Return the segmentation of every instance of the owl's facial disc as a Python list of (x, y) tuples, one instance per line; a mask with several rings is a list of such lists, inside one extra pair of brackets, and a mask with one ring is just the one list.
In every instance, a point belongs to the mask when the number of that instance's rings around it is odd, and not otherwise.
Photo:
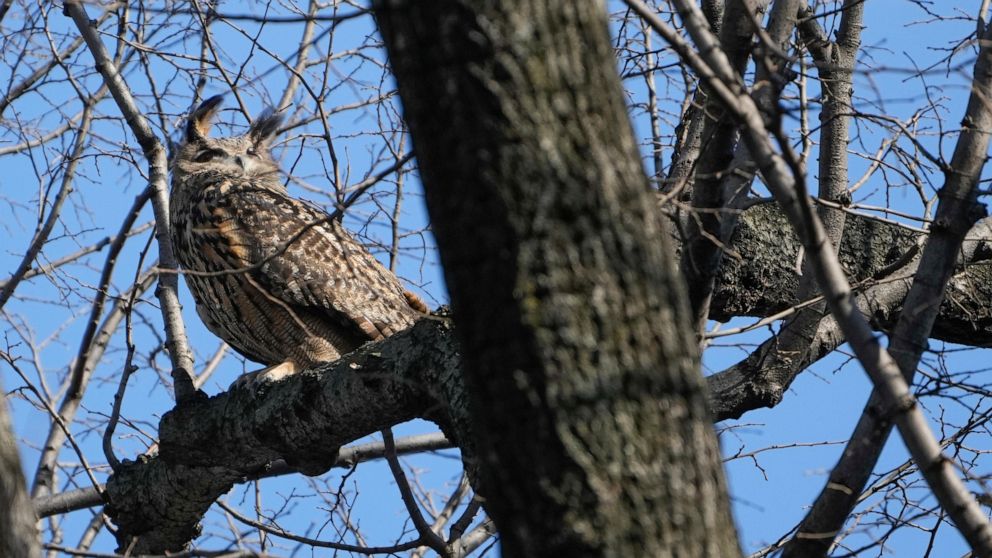
[(280, 173), (278, 165), (272, 157), (269, 148), (282, 123), (282, 117), (269, 108), (253, 122), (246, 134), (224, 138), (209, 138), (209, 133), (213, 119), (219, 109), (222, 98), (217, 96), (206, 100), (190, 114), (185, 131), (185, 138), (172, 165), (174, 180), (185, 181), (194, 176), (206, 174), (220, 174), (232, 177), (256, 177)]
[(252, 176), (268, 173), (275, 170), (271, 158), (263, 151), (258, 150), (254, 145), (245, 146), (243, 141), (231, 141), (222, 139), (218, 140), (200, 142), (194, 146), (195, 151), (191, 156), (193, 165), (189, 165), (189, 171), (194, 172), (203, 171), (220, 172), (227, 172), (241, 176)]

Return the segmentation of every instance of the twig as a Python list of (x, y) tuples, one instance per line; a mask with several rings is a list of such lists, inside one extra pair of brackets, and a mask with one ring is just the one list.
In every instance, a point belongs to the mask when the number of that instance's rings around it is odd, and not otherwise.
[[(132, 313), (138, 292), (137, 289), (132, 289), (125, 307), (125, 332), (127, 353), (118, 388), (115, 396), (111, 415), (103, 436), (103, 451), (113, 471), (117, 471), (120, 464), (113, 451), (112, 441), (114, 432), (120, 417), (120, 413), (127, 384), (131, 374), (138, 369), (133, 363), (133, 359), (135, 352), (135, 346), (133, 340)], [(135, 284), (141, 284), (140, 270), (151, 244), (151, 237), (141, 253), (136, 267), (138, 271), (134, 280)]]
[(271, 526), (251, 519), (243, 515), (219, 499), (216, 504), (238, 521), (264, 532), (283, 538), (306, 544), (315, 547), (332, 549), (347, 552), (352, 552), (366, 555), (383, 554), (392, 554), (413, 549), (422, 544), (421, 539), (404, 542), (389, 546), (369, 547), (314, 539), (294, 534), (277, 527)]
[[(22, 280), (26, 280), (43, 274), (47, 275), (56, 269), (60, 267), (78, 260), (92, 253), (98, 252), (107, 246), (117, 241), (118, 236), (108, 236), (91, 245), (58, 259), (42, 265), (32, 268), (25, 273)], [(154, 223), (148, 222), (130, 230), (127, 234), (128, 238), (145, 232), (152, 227)], [(10, 278), (0, 281), (0, 288), (6, 285)]]
[(449, 552), (445, 543), (426, 521), (416, 501), (396, 453), (396, 448), (391, 429), (387, 428), (381, 431), (385, 448), (385, 458), (399, 490), (403, 502), (420, 537), (421, 543), (433, 549), (441, 556), (448, 556)]
[[(152, 201), (156, 222), (156, 237), (158, 242), (160, 266), (166, 269), (178, 268), (170, 237), (167, 183), (167, 165), (165, 149), (153, 132), (146, 117), (137, 106), (131, 93), (110, 57), (79, 0), (65, 0), (64, 11), (72, 18), (93, 56), (98, 70), (102, 76), (131, 130), (135, 135), (148, 162), (149, 182), (152, 192)], [(178, 295), (178, 276), (166, 273), (159, 276), (159, 287), (156, 292), (160, 301), (170, 358), (172, 362), (176, 402), (180, 404), (190, 399), (195, 393), (190, 374), (193, 367), (193, 358), (185, 332)]]
[[(84, 109), (80, 125), (75, 138), (74, 145), (63, 174), (60, 188), (43, 223), (38, 228), (20, 263), (15, 271), (0, 290), (0, 310), (4, 307), (18, 285), (22, 281), (44, 245), (59, 218), (64, 203), (73, 189), (76, 168), (88, 141), (90, 125), (92, 121), (92, 105), (87, 104)], [(41, 208), (40, 213), (44, 213), (44, 198), (39, 201)]]
[[(687, 29), (703, 54), (698, 54), (672, 29), (639, 0), (624, 0), (652, 25), (712, 88), (743, 126), (743, 133), (768, 184), (806, 247), (820, 286), (827, 296), (828, 304), (858, 358), (887, 402), (906, 444), (945, 511), (949, 514), (972, 548), (981, 555), (992, 555), (992, 528), (979, 506), (943, 455), (895, 360), (879, 343), (865, 318), (858, 310), (836, 254), (831, 250), (821, 223), (805, 193), (802, 177), (788, 143), (778, 142), (786, 157), (774, 150), (760, 114), (750, 97), (746, 95), (694, 3), (684, 0), (674, 1)], [(986, 132), (970, 134), (975, 142), (984, 141), (987, 149), (988, 136)], [(990, 88), (983, 84), (976, 84), (972, 98), (981, 90)], [(978, 64), (991, 55), (984, 48)]]
[[(92, 488), (65, 491), (54, 495), (33, 498), (35, 512), (39, 518), (70, 512), (95, 506), (103, 503), (100, 493)], [(383, 442), (371, 442), (342, 448), (333, 467), (350, 469), (359, 463), (385, 457), (385, 446)], [(411, 436), (402, 438), (396, 441), (396, 454), (401, 455), (452, 448), (453, 444), (445, 438), (443, 433), (435, 433)], [(298, 473), (297, 471), (280, 459), (251, 480)]]

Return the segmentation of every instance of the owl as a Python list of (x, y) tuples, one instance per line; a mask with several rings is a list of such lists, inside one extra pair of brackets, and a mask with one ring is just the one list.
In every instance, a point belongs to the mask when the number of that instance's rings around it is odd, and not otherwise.
[(289, 196), (280, 178), (280, 169), (269, 150), (282, 118), (270, 111), (255, 120), (245, 135), (217, 139), (208, 137), (211, 121), (221, 105), (221, 96), (206, 99), (188, 118), (183, 139), (171, 163), (172, 183), (170, 202), (171, 236), (178, 262), (195, 301), (197, 313), (208, 329), (244, 356), (268, 367), (241, 377), (235, 384), (256, 386), (338, 358), (366, 342), (380, 339), (409, 327), (428, 310), (421, 300), (403, 288), (398, 280), (344, 229), (340, 222), (315, 206)]

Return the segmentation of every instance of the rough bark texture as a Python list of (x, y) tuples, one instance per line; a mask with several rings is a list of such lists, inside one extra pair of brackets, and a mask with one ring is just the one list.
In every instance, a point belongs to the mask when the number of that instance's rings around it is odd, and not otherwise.
[(35, 518), (31, 504), (27, 494), (26, 485), (17, 450), (17, 442), (13, 434), (12, 427), (8, 413), (7, 402), (4, 397), (0, 402), (0, 556), (14, 558), (28, 558), (37, 555), (39, 551), (37, 533), (35, 526)]
[(483, 485), (500, 487), (486, 496), (486, 507), (500, 528), (505, 556), (739, 556), (717, 449), (676, 267), (659, 234), (660, 222), (650, 200), (615, 69), (603, 7), (599, 2), (549, 1), (438, 1), (425, 3), (385, 0), (374, 3), (415, 145), (464, 353), (464, 365), (479, 442)]
[[(108, 481), (109, 512), (121, 526), (119, 542), (125, 547), (133, 536), (139, 536), (139, 548), (151, 553), (182, 549), (197, 535), (197, 523), (208, 506), (234, 484), (257, 475), (271, 460), (286, 459), (313, 472), (330, 465), (333, 449), (395, 421), (418, 416), (441, 422), (449, 438), (457, 442), (471, 473), (477, 463), (459, 360), (451, 333), (445, 324), (429, 320), (404, 333), (368, 347), (340, 363), (298, 377), (251, 396), (244, 393), (224, 394), (174, 410), (162, 420), (162, 455), (127, 464)], [(732, 243), (735, 250), (754, 256), (746, 264), (727, 258), (713, 309), (723, 316), (738, 315), (764, 316), (795, 304), (798, 279), (793, 271), (798, 243), (776, 205), (755, 206), (744, 213)], [(972, 263), (953, 279), (936, 325), (934, 337), (974, 345), (992, 345), (992, 316), (987, 301), (992, 299), (992, 235), (989, 228), (979, 226), (969, 235), (984, 238), (964, 250)], [(840, 256), (856, 278), (872, 277), (913, 249), (918, 233), (853, 214), (847, 220)], [(713, 404), (720, 418), (770, 404), (738, 397), (761, 378), (740, 374), (733, 389), (724, 389), (711, 378)], [(903, 281), (877, 285), (886, 291), (871, 312), (883, 326), (894, 322), (908, 287)], [(811, 351), (821, 356), (843, 341), (832, 320), (825, 320), (817, 334), (822, 350)], [(318, 411), (311, 408), (318, 393), (334, 392), (335, 407)], [(286, 442), (272, 435), (273, 424), (286, 435)]]
[[(747, 261), (730, 258), (724, 259), (710, 317), (723, 322), (735, 316), (763, 317), (784, 310), (797, 303), (800, 278), (794, 270), (800, 244), (783, 213), (774, 203), (753, 207), (743, 213), (731, 243), (734, 251), (748, 255)], [(972, 229), (978, 242), (971, 257), (952, 279), (932, 333), (934, 339), (974, 346), (992, 346), (992, 309), (988, 302), (992, 297), (992, 238), (983, 226)], [(894, 224), (859, 215), (848, 215), (838, 255), (854, 285), (873, 278), (883, 279), (916, 253), (923, 234)], [(873, 315), (874, 323), (883, 330), (895, 324), (901, 305), (878, 309)]]
[[(863, 4), (855, 1), (842, 12), (837, 43), (830, 43), (814, 18), (803, 20), (804, 38), (816, 64), (822, 86), (822, 108), (820, 112), (817, 197), (831, 203), (817, 205), (817, 214), (824, 226), (826, 236), (834, 250), (842, 240), (847, 213), (838, 208), (849, 203), (847, 157), (849, 116), (851, 112), (852, 78), (859, 42)], [(761, 376), (762, 393), (772, 405), (779, 400), (805, 366), (823, 356), (817, 353), (817, 332), (828, 313), (826, 301), (821, 300), (805, 307), (785, 320), (778, 334), (762, 343), (748, 358), (746, 366)], [(798, 299), (807, 301), (821, 293), (809, 262), (804, 262), (804, 272), (798, 284)], [(804, 3), (788, 3), (778, 0), (774, 12), (786, 11), (791, 32)], [(761, 108), (772, 115), (778, 107)], [(788, 44), (783, 42), (778, 45), (784, 50), (788, 50)]]
[[(723, 249), (717, 242), (723, 228), (724, 210), (728, 200), (722, 184), (731, 171), (738, 139), (737, 124), (726, 114), (721, 101), (707, 94), (705, 121), (701, 135), (700, 151), (691, 198), (692, 212), (686, 219), (688, 236), (682, 251), (682, 270), (686, 281), (693, 326), (699, 334), (705, 330), (714, 283)], [(721, 47), (728, 57), (735, 71), (742, 76), (749, 60), (753, 33), (752, 17), (756, 17), (757, 6), (747, 6), (743, 0), (728, 0), (719, 34)]]
[[(270, 460), (288, 459), (298, 465), (310, 463), (312, 471), (328, 465), (332, 455), (326, 448), (336, 448), (399, 417), (423, 416), (444, 424), (448, 438), (457, 442), (471, 473), (477, 463), (460, 366), (451, 331), (442, 323), (431, 321), (419, 323), (413, 330), (367, 347), (344, 362), (297, 377), (247, 398), (245, 393), (224, 394), (177, 409), (163, 419), (163, 455), (125, 465), (108, 483), (110, 511), (121, 525), (121, 546), (139, 535), (139, 547), (153, 553), (184, 548), (198, 533), (196, 526), (206, 508), (233, 485), (260, 474)], [(798, 243), (777, 207), (771, 204), (748, 209), (743, 215), (732, 244), (735, 250), (753, 255), (747, 266), (728, 258), (719, 284), (716, 311), (761, 317), (794, 304), (798, 280), (793, 270)], [(992, 316), (987, 303), (992, 297), (992, 235), (987, 223), (975, 228), (969, 236), (986, 240), (966, 244), (965, 253), (973, 263), (955, 277), (937, 322), (935, 337), (975, 345), (992, 345)], [(918, 233), (853, 214), (847, 218), (841, 256), (856, 277), (871, 277), (912, 249)], [(733, 389), (724, 389), (711, 378), (713, 405), (721, 417), (770, 404), (738, 397), (761, 378), (743, 373), (720, 378), (726, 382), (737, 379)], [(898, 318), (899, 306), (908, 289), (908, 280), (876, 285), (881, 290), (871, 312), (883, 326)], [(844, 341), (832, 320), (825, 320), (817, 334), (820, 350), (810, 351), (820, 356)], [(310, 408), (317, 391), (333, 390), (338, 407), (318, 412)], [(275, 424), (294, 442), (283, 442), (266, 431)], [(311, 457), (312, 448), (318, 449), (323, 459)], [(320, 390), (302, 389), (319, 381)], [(396, 388), (409, 389), (409, 394), (395, 392)], [(89, 506), (100, 498), (88, 498)]]
[(472, 448), (464, 409), (457, 351), (444, 321), (426, 320), (380, 344), (370, 345), (333, 364), (300, 374), (256, 392), (238, 389), (180, 406), (163, 417), (160, 426), (160, 455), (124, 463), (107, 482), (108, 512), (118, 527), (117, 538), (122, 552), (137, 538), (133, 553), (158, 553), (182, 550), (198, 534), (198, 521), (210, 505), (236, 483), (262, 472), (271, 462), (281, 459), (305, 474), (319, 474), (333, 466), (339, 446), (398, 423), (418, 417), (438, 421), (450, 439), (459, 443), (466, 458), (471, 460)]

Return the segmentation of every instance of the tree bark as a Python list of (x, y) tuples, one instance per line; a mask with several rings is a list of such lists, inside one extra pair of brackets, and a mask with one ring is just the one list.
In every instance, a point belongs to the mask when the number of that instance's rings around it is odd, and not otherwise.
[[(704, 86), (706, 93), (705, 119), (701, 135), (700, 153), (696, 168), (691, 198), (691, 212), (686, 219), (687, 236), (681, 254), (681, 269), (686, 281), (693, 328), (700, 335), (705, 332), (714, 284), (722, 254), (722, 248), (717, 241), (726, 227), (723, 219), (732, 218), (734, 211), (727, 211), (729, 196), (722, 184), (734, 170), (731, 165), (739, 138), (737, 124), (726, 114), (721, 102), (710, 95)], [(751, 52), (753, 32), (752, 18), (759, 18), (761, 6), (746, 3), (742, 0), (728, 0), (719, 34), (721, 49), (725, 52), (736, 72), (743, 78)]]
[[(725, 321), (738, 316), (765, 317), (787, 309), (801, 301), (798, 295), (800, 276), (794, 271), (800, 243), (784, 215), (775, 203), (751, 207), (743, 213), (731, 241), (732, 251), (747, 255), (747, 260), (724, 258), (710, 314), (711, 319)], [(969, 248), (970, 258), (959, 263), (949, 285), (947, 298), (942, 303), (932, 334), (934, 339), (972, 346), (992, 346), (992, 287), (992, 220), (982, 220), (966, 237), (975, 244)], [(858, 214), (849, 214), (845, 222), (838, 254), (853, 284), (890, 279), (919, 250), (924, 234), (892, 223)], [(901, 297), (896, 304), (873, 308), (872, 320), (879, 329), (886, 330), (896, 323), (901, 305)]]
[(26, 484), (17, 450), (17, 442), (13, 434), (6, 398), (0, 401), (0, 556), (14, 558), (28, 558), (38, 555), (38, 534), (35, 527), (35, 516), (26, 489)]
[(336, 362), (294, 376), (260, 390), (235, 389), (210, 398), (200, 398), (178, 407), (164, 416), (159, 427), (159, 456), (142, 456), (136, 461), (124, 461), (107, 482), (107, 514), (116, 522), (119, 553), (129, 548), (136, 554), (158, 554), (181, 551), (199, 534), (199, 520), (214, 501), (236, 484), (263, 474), (273, 461), (283, 460), (302, 474), (321, 474), (335, 463), (339, 447), (362, 437), (416, 417), (435, 421), (461, 449), (470, 475), (474, 458), (472, 438), (466, 412), (457, 349), (444, 322), (429, 318), (381, 343), (368, 345)]
[[(328, 466), (332, 458), (327, 448), (335, 448), (409, 417), (422, 417), (445, 424), (447, 437), (459, 446), (470, 475), (478, 462), (457, 350), (450, 331), (439, 321), (426, 321), (405, 332), (369, 346), (341, 361), (287, 380), (285, 387), (263, 391), (246, 400), (245, 394), (227, 393), (175, 409), (164, 418), (161, 430), (162, 454), (127, 463), (108, 481), (109, 514), (121, 523), (118, 535), (123, 548), (137, 535), (143, 552), (181, 551), (196, 535), (203, 512), (232, 485), (263, 474), (272, 461), (311, 462), (313, 471)], [(770, 204), (751, 208), (743, 214), (733, 242), (734, 249), (754, 256), (747, 266), (729, 258), (719, 285), (716, 310), (762, 316), (794, 304), (798, 280), (792, 272), (798, 243), (777, 207)], [(971, 232), (964, 251), (973, 263), (958, 274), (949, 291), (954, 303), (945, 300), (936, 328), (944, 338), (963, 340), (975, 345), (992, 343), (992, 317), (986, 307), (992, 296), (992, 224), (985, 220)], [(853, 214), (847, 220), (840, 256), (855, 276), (863, 278), (879, 272), (913, 246), (918, 233)], [(763, 380), (743, 363), (710, 379), (712, 401), (720, 416), (737, 415), (769, 403), (740, 397)], [(900, 303), (908, 289), (908, 279), (875, 286), (881, 291), (871, 312), (883, 325), (897, 318)], [(54, 506), (64, 511), (101, 504), (100, 496), (90, 488), (73, 503), (54, 504), (43, 498), (34, 502), (43, 509)], [(817, 333), (821, 355), (844, 341), (834, 322), (828, 318)], [(333, 393), (341, 404), (318, 415), (293, 411), (312, 407), (314, 391)], [(274, 423), (289, 432), (310, 433), (290, 446), (271, 434)], [(314, 458), (314, 451), (323, 452), (323, 458)]]
[(374, 3), (414, 142), (460, 337), (487, 509), (498, 525), (505, 556), (739, 556), (718, 449), (712, 428), (682, 286), (666, 242), (659, 242), (660, 219), (652, 205), (615, 70), (603, 5), (599, 2), (549, 1), (437, 1), (428, 3), (382, 0)]

